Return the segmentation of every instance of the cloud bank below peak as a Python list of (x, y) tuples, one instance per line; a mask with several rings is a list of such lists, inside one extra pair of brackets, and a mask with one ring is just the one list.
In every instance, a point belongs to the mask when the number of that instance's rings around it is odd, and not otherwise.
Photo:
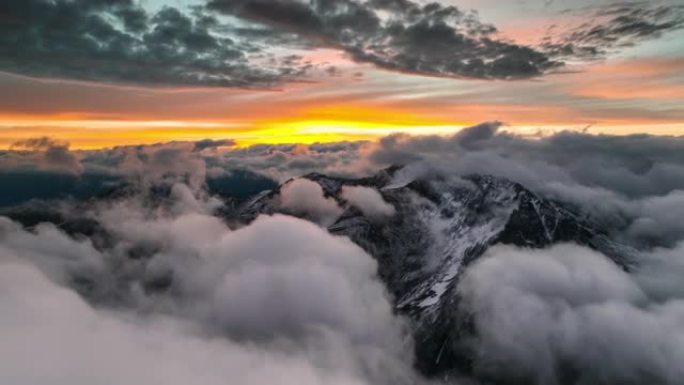
[[(178, 384), (190, 382), (209, 385), (224, 383), (227, 377), (237, 384), (287, 383), (320, 384), (411, 384), (423, 381), (411, 367), (410, 342), (402, 319), (393, 314), (391, 304), (383, 286), (376, 276), (377, 262), (347, 238), (331, 236), (325, 230), (305, 220), (282, 215), (264, 216), (238, 229), (231, 229), (206, 208), (214, 204), (210, 197), (194, 194), (186, 184), (177, 183), (172, 188), (187, 194), (169, 194), (170, 206), (148, 206), (144, 193), (92, 204), (84, 214), (93, 218), (108, 235), (104, 243), (98, 236), (73, 238), (54, 225), (43, 223), (29, 230), (4, 217), (0, 217), (0, 303), (7, 311), (0, 321), (0, 334), (5, 342), (1, 347), (0, 379), (18, 384), (54, 383), (59, 384), (87, 384), (96, 381), (146, 382), (152, 384)], [(132, 256), (142, 251), (147, 256), (143, 261)], [(106, 354), (91, 354), (106, 345)]]
[(478, 361), (475, 370), (486, 376), (503, 381), (543, 384), (572, 383), (638, 384), (646, 382), (657, 384), (675, 384), (684, 374), (678, 364), (683, 358), (684, 326), (684, 302), (681, 296), (681, 283), (666, 272), (681, 262), (681, 257), (671, 258), (667, 263), (655, 265), (647, 259), (640, 262), (652, 279), (654, 274), (671, 286), (667, 298), (652, 299), (648, 286), (642, 285), (643, 270), (630, 275), (617, 267), (601, 254), (575, 245), (558, 245), (546, 250), (531, 250), (500, 246), (491, 249), (467, 271), (459, 287), (468, 312), (472, 314), (479, 339), (476, 346)]
[[(88, 201), (56, 200), (46, 204), (70, 218), (85, 216), (87, 231), (71, 231), (70, 222), (50, 216), (49, 223), (23, 226), (7, 218), (0, 217), (0, 290), (0, 303), (10, 316), (0, 318), (0, 333), (9, 343), (1, 346), (0, 379), (5, 375), (34, 384), (36, 375), (71, 384), (118, 378), (131, 382), (168, 383), (167, 374), (180, 382), (221, 383), (229, 376), (237, 383), (428, 384), (412, 367), (412, 342), (403, 319), (393, 313), (391, 301), (377, 275), (377, 262), (349, 239), (331, 235), (322, 227), (347, 210), (358, 210), (381, 226), (406, 214), (406, 207), (383, 193), (415, 181), (441, 186), (468, 185), (467, 175), (476, 173), (502, 176), (517, 181), (541, 196), (563, 201), (562, 205), (613, 223), (611, 237), (637, 246), (638, 262), (627, 272), (596, 251), (575, 245), (560, 245), (540, 250), (495, 246), (465, 269), (456, 290), (472, 327), (462, 341), (473, 353), (472, 367), (476, 380), (450, 383), (478, 384), (477, 380), (538, 384), (573, 383), (677, 384), (683, 373), (677, 364), (682, 358), (684, 314), (682, 285), (684, 230), (681, 225), (683, 198), (684, 143), (681, 138), (642, 135), (623, 137), (568, 133), (532, 139), (501, 131), (501, 122), (487, 122), (448, 136), (388, 136), (379, 141), (309, 145), (267, 145), (231, 149), (231, 141), (163, 144), (80, 152), (65, 151), (81, 165), (80, 177), (93, 172), (116, 174), (137, 186), (133, 191)], [(289, 183), (268, 185), (283, 210), (318, 223), (282, 215), (260, 216), (250, 223), (224, 223), (221, 210), (244, 201), (229, 194), (215, 195), (208, 187), (216, 177), (239, 185), (255, 175)], [(326, 196), (316, 178), (296, 178), (314, 171), (359, 179), (392, 164), (405, 165), (380, 174), (386, 190), (347, 185), (338, 200)], [(40, 168), (49, 146), (65, 147), (46, 138), (18, 142), (16, 150), (0, 157), (20, 166), (19, 172), (64, 173)], [(110, 347), (106, 355), (88, 354), (103, 344)], [(51, 213), (35, 201), (23, 206)], [(84, 380), (83, 362), (90, 366)]]
[[(401, 165), (397, 178), (409, 181), (421, 178), (455, 178), (475, 174), (490, 175), (507, 178), (545, 196), (574, 205), (583, 213), (623, 228), (622, 235), (644, 246), (672, 246), (680, 240), (684, 230), (677, 218), (682, 215), (684, 182), (684, 142), (682, 138), (647, 135), (616, 136), (571, 132), (563, 132), (540, 138), (529, 138), (504, 131), (500, 122), (489, 122), (465, 129), (452, 135), (411, 136), (403, 134), (390, 135), (377, 141), (298, 145), (257, 145), (245, 148), (230, 148), (231, 141), (187, 143), (180, 142), (92, 151), (69, 151), (66, 145), (43, 139), (33, 140), (47, 145), (35, 149), (0, 153), (0, 176), (5, 192), (4, 206), (24, 202), (32, 198), (55, 199), (71, 196), (78, 199), (105, 193), (127, 185), (147, 189), (156, 185), (187, 184), (193, 192), (209, 191), (233, 199), (241, 200), (284, 183), (282, 206), (294, 213), (309, 215), (319, 223), (327, 223), (339, 215), (344, 202), (335, 202), (324, 196), (319, 185), (304, 179), (295, 179), (310, 173), (356, 178), (373, 175), (383, 168)], [(347, 191), (344, 199), (351, 205), (372, 216), (390, 217), (393, 211), (372, 191)], [(51, 146), (64, 162), (47, 162)]]

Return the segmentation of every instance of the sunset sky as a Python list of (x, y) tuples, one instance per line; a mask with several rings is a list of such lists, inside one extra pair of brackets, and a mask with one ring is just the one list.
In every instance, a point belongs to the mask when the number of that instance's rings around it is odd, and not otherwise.
[(566, 130), (586, 130), (590, 133), (684, 135), (684, 4), (675, 0), (663, 1), (443, 0), (433, 4), (417, 0), (165, 0), (72, 0), (11, 0), (0, 3), (0, 146), (6, 148), (23, 139), (48, 136), (79, 149), (173, 141), (230, 138), (242, 146), (257, 143), (306, 143), (366, 139), (401, 131), (414, 134), (447, 133), (484, 121), (504, 121), (507, 130), (535, 136)]

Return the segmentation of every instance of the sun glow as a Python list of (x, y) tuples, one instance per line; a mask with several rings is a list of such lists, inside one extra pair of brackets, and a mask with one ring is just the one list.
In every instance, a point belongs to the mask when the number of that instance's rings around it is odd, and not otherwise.
[(300, 143), (309, 144), (317, 142), (328, 142), (348, 140), (368, 140), (398, 132), (409, 132), (416, 135), (427, 134), (441, 134), (452, 133), (462, 128), (464, 125), (452, 124), (432, 124), (406, 125), (389, 122), (337, 120), (303, 120), (299, 121), (273, 122), (265, 125), (255, 131), (236, 135), (236, 139), (240, 145), (247, 145), (259, 143)]
[(466, 124), (436, 119), (403, 111), (377, 107), (339, 106), (310, 107), (288, 113), (280, 118), (250, 119), (244, 117), (240, 120), (227, 121), (175, 120), (137, 120), (91, 119), (82, 116), (0, 117), (0, 147), (7, 148), (16, 141), (32, 137), (49, 136), (57, 140), (69, 142), (74, 149), (92, 149), (122, 145), (146, 144), (173, 141), (190, 141), (208, 138), (217, 139), (234, 139), (239, 146), (247, 146), (255, 144), (310, 143), (356, 140), (368, 140), (397, 132), (407, 132), (415, 134), (442, 134), (457, 131)]
[(377, 106), (329, 105), (327, 106), (310, 106), (282, 118), (255, 121), (252, 126), (252, 130), (242, 133), (237, 133), (232, 137), (241, 145), (248, 145), (260, 143), (298, 143), (309, 144), (317, 142), (330, 142), (348, 140), (368, 140), (399, 132), (405, 132), (418, 135), (427, 134), (443, 134), (456, 132), (468, 124), (446, 120), (398, 109)]
[[(171, 120), (100, 118), (86, 115), (70, 114), (22, 116), (14, 115), (0, 116), (0, 148), (8, 148), (15, 142), (23, 139), (47, 136), (59, 141), (70, 143), (72, 149), (95, 149), (118, 146), (148, 144), (175, 141), (195, 141), (205, 139), (232, 139), (241, 147), (257, 144), (311, 143), (364, 140), (371, 140), (394, 133), (406, 133), (414, 135), (448, 135), (481, 121), (458, 121), (408, 110), (378, 106), (334, 105), (319, 106), (313, 105), (291, 110), (267, 111), (267, 108), (227, 120), (199, 119), (193, 116)], [(578, 131), (588, 127), (591, 133), (631, 134), (645, 132), (667, 135), (681, 135), (684, 127), (679, 123), (663, 124), (608, 122), (601, 124), (548, 124), (519, 122), (504, 128), (508, 131), (524, 135), (542, 136), (565, 130)], [(465, 111), (454, 111), (453, 115), (463, 116)], [(476, 105), (470, 111), (477, 111)], [(252, 116), (266, 116), (258, 119)]]

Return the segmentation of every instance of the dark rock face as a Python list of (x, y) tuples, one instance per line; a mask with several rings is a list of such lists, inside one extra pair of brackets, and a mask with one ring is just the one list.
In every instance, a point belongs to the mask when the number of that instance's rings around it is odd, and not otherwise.
[[(436, 177), (416, 180), (402, 178), (399, 168), (391, 168), (369, 178), (354, 180), (311, 174), (304, 177), (320, 184), (326, 195), (337, 200), (346, 211), (329, 229), (330, 233), (347, 236), (378, 260), (380, 276), (394, 300), (396, 311), (409, 317), (412, 323), (416, 345), (416, 366), (427, 375), (439, 375), (454, 370), (469, 371), (471, 354), (467, 341), (473, 335), (467, 314), (459, 311), (456, 287), (460, 276), (470, 263), (476, 260), (492, 245), (507, 244), (538, 249), (560, 242), (573, 242), (593, 248), (605, 254), (624, 269), (629, 269), (633, 249), (610, 240), (609, 234), (585, 218), (560, 204), (540, 197), (519, 184), (496, 177), (477, 175), (451, 180)], [(341, 188), (346, 185), (368, 186), (377, 189), (386, 201), (395, 207), (396, 215), (384, 222), (374, 221), (346, 203), (341, 196)], [(271, 214), (279, 211), (276, 200), (279, 189), (260, 195), (239, 209), (236, 214), (243, 220), (249, 221), (262, 213)]]

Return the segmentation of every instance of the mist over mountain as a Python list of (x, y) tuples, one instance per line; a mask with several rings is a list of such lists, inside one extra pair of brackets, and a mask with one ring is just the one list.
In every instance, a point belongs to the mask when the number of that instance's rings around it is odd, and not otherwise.
[(684, 9), (684, 0), (0, 0), (0, 385), (684, 385)]
[(393, 135), (376, 141), (307, 145), (263, 145), (244, 148), (219, 148), (208, 142), (180, 142), (79, 152), (44, 138), (28, 149), (7, 151), (0, 155), (0, 307), (5, 309), (0, 317), (0, 382), (16, 384), (168, 383), (313, 384), (678, 384), (684, 376), (684, 243), (684, 138), (641, 135), (620, 137), (565, 132), (546, 137), (528, 138), (501, 131), (499, 122), (477, 125), (449, 137)]

